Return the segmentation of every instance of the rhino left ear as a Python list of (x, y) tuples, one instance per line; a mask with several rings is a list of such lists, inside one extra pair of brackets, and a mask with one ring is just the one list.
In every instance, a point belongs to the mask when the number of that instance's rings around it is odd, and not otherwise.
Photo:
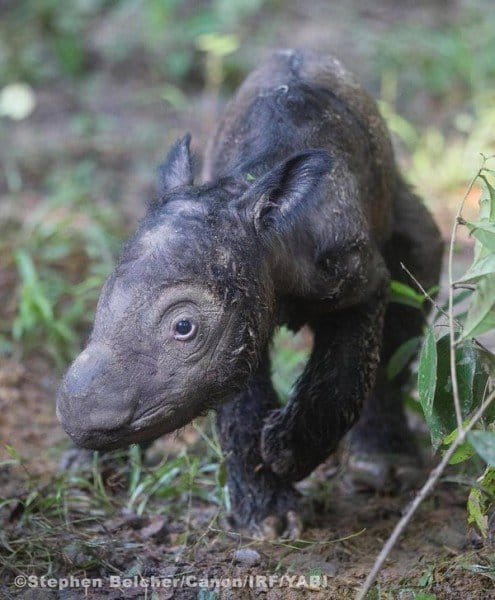
[(191, 136), (188, 132), (186, 135), (175, 143), (170, 150), (165, 160), (158, 168), (158, 183), (157, 190), (160, 196), (174, 188), (187, 185), (193, 185), (192, 163), (190, 151), (190, 146)]
[(294, 155), (276, 166), (270, 171), (252, 184), (240, 201), (240, 205), (247, 207), (257, 231), (261, 231), (274, 228), (280, 232), (290, 227), (297, 219), (298, 213), (307, 211), (312, 200), (319, 192), (319, 188), (326, 174), (330, 171), (332, 164), (330, 157), (324, 150), (316, 149), (310, 149)]

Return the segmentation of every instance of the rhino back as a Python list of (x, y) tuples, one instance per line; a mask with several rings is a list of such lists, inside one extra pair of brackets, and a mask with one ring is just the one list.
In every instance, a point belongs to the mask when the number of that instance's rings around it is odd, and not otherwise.
[(275, 164), (293, 153), (309, 148), (322, 148), (328, 151), (335, 162), (339, 163), (355, 177), (359, 193), (359, 200), (368, 220), (372, 235), (378, 240), (386, 239), (390, 233), (392, 224), (392, 200), (397, 182), (394, 156), (388, 132), (375, 103), (337, 59), (310, 51), (278, 51), (248, 76), (228, 106), (207, 151), (203, 179), (211, 180), (236, 170), (258, 177), (266, 172)]

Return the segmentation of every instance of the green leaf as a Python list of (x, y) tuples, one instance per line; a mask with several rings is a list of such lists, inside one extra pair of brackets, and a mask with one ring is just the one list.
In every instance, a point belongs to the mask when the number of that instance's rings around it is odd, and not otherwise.
[[(475, 523), (483, 536), (486, 537), (488, 532), (488, 511), (492, 508), (495, 495), (495, 469), (489, 466), (478, 480), (478, 485), (472, 488), (469, 495), (467, 507), (468, 513), (468, 523)], [(476, 431), (472, 433), (487, 433)]]
[(425, 299), (423, 295), (418, 293), (409, 286), (401, 282), (394, 280), (390, 281), (390, 301), (419, 309), (421, 309)]
[(462, 415), (464, 419), (476, 408), (481, 404), (488, 376), (488, 372), (485, 366), (484, 352), (477, 345), (474, 341), (469, 340), (458, 345), (455, 353), (457, 377)]
[[(465, 289), (455, 295), (453, 299), (453, 306), (457, 306), (463, 302), (472, 295), (473, 291)], [(449, 302), (448, 300), (440, 307), (440, 311), (437, 311), (437, 317), (442, 313), (448, 312), (449, 308)], [(461, 316), (457, 315), (457, 319), (459, 320)]]
[(76, 341), (76, 336), (74, 331), (67, 326), (67, 324), (62, 321), (55, 321), (53, 324), (53, 328), (57, 333), (63, 341), (68, 342), (66, 343), (71, 343)]
[(493, 499), (495, 496), (495, 469), (492, 467), (487, 467), (480, 481), (480, 485), (484, 492), (486, 492), (489, 497)]
[(18, 462), (22, 462), (22, 458), (21, 457), (18, 453), (11, 445), (5, 444), (4, 443), (4, 448), (7, 454), (13, 459)]
[(472, 431), (467, 434), (468, 439), (479, 456), (490, 466), (495, 466), (495, 432), (489, 431)]
[[(440, 290), (440, 286), (439, 285), (436, 285), (432, 286), (426, 290), (426, 295), (432, 298), (436, 297), (438, 294)], [(423, 301), (423, 303), (426, 298), (423, 296), (422, 295)]]
[(418, 586), (421, 587), (428, 587), (432, 584), (433, 580), (433, 574), (434, 568), (433, 566), (429, 566), (426, 570), (421, 576), (418, 581)]
[(495, 354), (484, 348), (478, 347), (477, 351), (478, 351), (480, 359), (484, 368), (486, 372), (490, 377), (495, 378)]
[(34, 285), (37, 281), (37, 277), (35, 268), (30, 255), (26, 251), (22, 250), (18, 250), (15, 254), (15, 260), (18, 271), (23, 282), (26, 286), (30, 285)]
[(493, 252), (495, 249), (495, 224), (487, 219), (482, 219), (476, 222), (462, 221), (462, 222), (469, 230), (472, 235), (485, 247)]
[(485, 513), (485, 502), (483, 492), (477, 488), (472, 488), (469, 495), (467, 504), (468, 516), (468, 523), (475, 523), (484, 538), (487, 536), (488, 526), (488, 519)]
[(459, 446), (454, 452), (449, 462), (450, 466), (464, 462), (472, 457), (475, 453), (475, 452), (472, 446), (469, 442), (465, 442)]
[(197, 46), (200, 50), (212, 55), (219, 57), (226, 56), (236, 51), (239, 47), (239, 41), (235, 35), (229, 34), (224, 35), (215, 33), (208, 34), (204, 34), (197, 37), (196, 42)]
[(480, 280), (474, 293), (473, 293), (462, 335), (462, 339), (478, 336), (494, 328), (495, 328), (495, 274), (487, 275)]
[(141, 478), (142, 470), (142, 458), (141, 449), (138, 444), (134, 444), (130, 446), (129, 453), (129, 462), (130, 466), (129, 481), (129, 495), (131, 496), (137, 487)]
[[(418, 389), (420, 401), (427, 424), (429, 428), (433, 446), (437, 448), (441, 441), (446, 442), (445, 437), (457, 427), (452, 389), (450, 362), (450, 339), (448, 335), (443, 336), (434, 346), (434, 336), (430, 328), (421, 353), (418, 374)], [(458, 388), (463, 418), (465, 418), (482, 399), (483, 391), (487, 381), (488, 373), (484, 363), (484, 356), (473, 341), (469, 340), (457, 346), (456, 351), (456, 368)]]
[(421, 405), (433, 439), (438, 433), (435, 427), (433, 406), (437, 381), (437, 347), (434, 332), (432, 328), (428, 328), (421, 351), (419, 360), (418, 377), (418, 386), (419, 400)]
[(418, 350), (421, 343), (421, 337), (415, 337), (408, 340), (400, 346), (394, 353), (390, 359), (387, 366), (387, 375), (389, 380), (393, 379), (403, 370), (410, 360), (414, 357)]
[(33, 299), (33, 304), (38, 308), (39, 312), (45, 323), (53, 321), (54, 317), (52, 307), (49, 301), (40, 287), (36, 289), (35, 295)]
[[(482, 401), (486, 399), (486, 395), (488, 391), (487, 384), (491, 379), (495, 378), (495, 355), (486, 349), (481, 347), (477, 347), (478, 361), (478, 367), (477, 376), (475, 377), (473, 389), (473, 398), (475, 401), (473, 408), (477, 408), (481, 405)], [(482, 419), (486, 423), (490, 423), (495, 421), (495, 404), (493, 401), (486, 409)]]
[(486, 186), (489, 193), (489, 204), (488, 217), (490, 221), (495, 222), (495, 188), (491, 184), (488, 179), (485, 175), (481, 174), (480, 177), (485, 183)]
[(220, 488), (223, 488), (227, 484), (228, 474), (227, 466), (225, 461), (221, 461), (219, 465), (217, 473), (217, 483)]
[(436, 385), (433, 399), (429, 407), (429, 412), (424, 414), (430, 430), (430, 433), (433, 446), (436, 449), (446, 434), (453, 430), (456, 426), (455, 412), (452, 394), (452, 388), (450, 378), (450, 358), (449, 337), (444, 335), (436, 344)]
[(489, 252), (485, 249), (472, 264), (467, 271), (458, 282), (461, 283), (475, 282), (485, 276), (495, 273), (495, 254)]

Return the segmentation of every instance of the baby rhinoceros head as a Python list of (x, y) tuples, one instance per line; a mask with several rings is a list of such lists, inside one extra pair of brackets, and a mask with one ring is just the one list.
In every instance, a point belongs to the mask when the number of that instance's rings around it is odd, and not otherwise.
[(97, 308), (93, 331), (86, 347), (66, 373), (57, 397), (57, 414), (64, 428), (78, 446), (96, 449), (112, 448), (150, 440), (184, 426), (194, 418), (225, 400), (246, 383), (265, 350), (274, 325), (275, 295), (271, 270), (276, 262), (272, 231), (280, 239), (293, 227), (301, 200), (315, 189), (328, 167), (328, 158), (322, 151), (310, 151), (293, 157), (252, 183), (238, 173), (201, 186), (193, 186), (188, 135), (173, 147), (160, 170), (158, 198), (124, 248), (118, 264), (104, 285)]

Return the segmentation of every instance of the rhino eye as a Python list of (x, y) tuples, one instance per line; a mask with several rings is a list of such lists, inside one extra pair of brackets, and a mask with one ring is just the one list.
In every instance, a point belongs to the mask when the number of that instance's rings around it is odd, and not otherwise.
[(178, 340), (190, 340), (195, 336), (196, 332), (196, 328), (195, 324), (188, 319), (183, 318), (175, 323), (174, 328), (174, 338)]

